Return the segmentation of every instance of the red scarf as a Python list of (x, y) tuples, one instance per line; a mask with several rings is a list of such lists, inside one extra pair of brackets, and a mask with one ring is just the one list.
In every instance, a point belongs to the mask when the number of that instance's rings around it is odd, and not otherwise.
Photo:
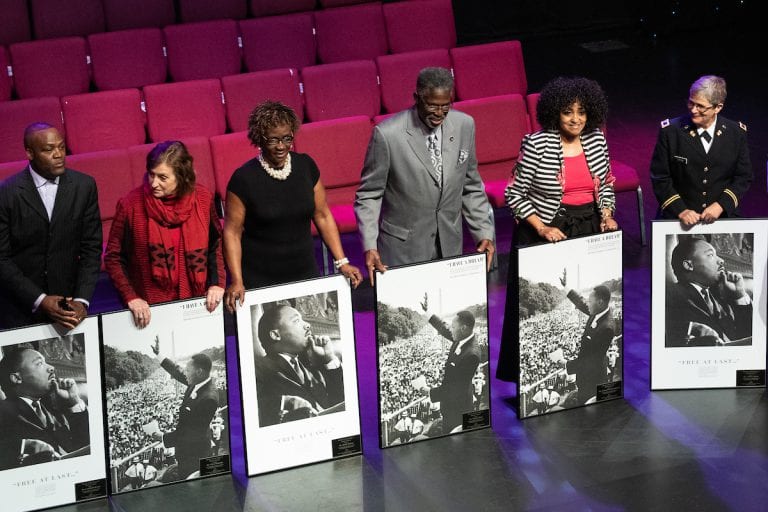
[(162, 288), (178, 290), (179, 272), (175, 259), (177, 249), (174, 245), (171, 229), (181, 228), (180, 245), (186, 261), (187, 276), (194, 296), (204, 295), (206, 291), (209, 223), (198, 207), (196, 190), (181, 197), (168, 198), (164, 200), (153, 197), (149, 184), (145, 181), (143, 189), (144, 204), (148, 215), (148, 237), (149, 257), (153, 280)]

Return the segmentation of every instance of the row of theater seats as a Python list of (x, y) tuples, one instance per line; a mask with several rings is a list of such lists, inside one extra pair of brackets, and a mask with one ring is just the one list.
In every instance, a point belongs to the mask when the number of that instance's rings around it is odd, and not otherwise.
[[(527, 82), (520, 43), (516, 41), (384, 56), (375, 60), (324, 65), (303, 69), (304, 95), (296, 96), (296, 71), (282, 70), (238, 75), (218, 80), (147, 86), (143, 92), (147, 105), (150, 139), (155, 141), (171, 138), (189, 141), (201, 182), (215, 189), (223, 198), (226, 185), (234, 169), (256, 154), (246, 137), (246, 114), (262, 94), (285, 100), (301, 111), (302, 100), (307, 106), (307, 121), (297, 135), (295, 150), (310, 154), (317, 160), (328, 191), (329, 202), (343, 232), (355, 231), (352, 204), (373, 122), (377, 124), (394, 112), (412, 104), (412, 92), (418, 70), (427, 65), (440, 65), (453, 68), (456, 79), (456, 109), (471, 115), (477, 124), (476, 143), (480, 172), (493, 207), (503, 207), (503, 190), (519, 152), (520, 140), (524, 134), (539, 128), (535, 120), (536, 94), (527, 94)], [(100, 200), (105, 223), (110, 223), (116, 200), (137, 183), (144, 171), (142, 159), (149, 145), (134, 144), (131, 148), (76, 154), (68, 158), (70, 166), (92, 172), (107, 187)], [(105, 135), (118, 134), (122, 146), (144, 141), (138, 128), (135, 141), (128, 136), (127, 125), (107, 102), (100, 105), (91, 104), (83, 110), (82, 125), (99, 126), (97, 113), (104, 109), (106, 122), (100, 123)], [(637, 171), (612, 159), (617, 192), (636, 192), (641, 226), (641, 242), (645, 241), (641, 192)], [(261, 86), (241, 84), (241, 107), (237, 115), (234, 109), (228, 116), (233, 133), (223, 134), (227, 112), (237, 104), (227, 80), (246, 81), (256, 77), (264, 78)], [(369, 89), (352, 79), (352, 69), (366, 70), (378, 69), (379, 84)], [(325, 99), (325, 108), (312, 108), (315, 80), (325, 72), (326, 91), (317, 97)], [(17, 130), (5, 134), (9, 141), (0, 140), (0, 149), (12, 145), (20, 149), (21, 121)], [(192, 90), (202, 85), (209, 88), (210, 111), (194, 109), (203, 103), (202, 97)], [(0, 176), (23, 167), (23, 161), (0, 165)], [(274, 87), (284, 78), (293, 91), (285, 98)], [(188, 133), (184, 129), (197, 123), (201, 130), (218, 127), (216, 132)], [(153, 114), (167, 132), (153, 132)], [(362, 109), (362, 115), (342, 110), (351, 104)], [(124, 165), (110, 161), (139, 162), (126, 171)], [(222, 106), (219, 84), (223, 84), (227, 104)], [(73, 130), (73, 121), (70, 113), (63, 128)], [(100, 98), (109, 93), (93, 93), (79, 98)], [(21, 102), (0, 103), (0, 118), (3, 107)], [(63, 98), (65, 114), (71, 99)], [(139, 92), (133, 89), (134, 107)], [(379, 97), (385, 106), (380, 111)], [(120, 172), (119, 180), (110, 178)]]
[(365, 3), (370, 0), (149, 0), (1, 0), (0, 5), (0, 45), (24, 41), (77, 35), (82, 36), (100, 32), (150, 27), (161, 27), (179, 22), (183, 23), (225, 18), (236, 19), (274, 15), (355, 4)]
[(293, 69), (282, 69), (232, 75), (220, 79), (198, 80), (145, 86), (141, 89), (125, 89), (56, 97), (35, 98), (0, 103), (0, 162), (24, 158), (18, 134), (31, 122), (44, 121), (59, 127), (66, 139), (69, 152), (76, 153), (118, 148), (146, 142), (154, 141), (193, 136), (212, 136), (245, 130), (249, 113), (256, 104), (267, 98), (279, 100), (293, 107), (304, 120), (312, 122), (358, 115), (373, 118), (379, 114), (399, 111), (412, 105), (416, 78), (420, 69), (429, 66), (453, 68), (456, 80), (456, 99), (463, 100), (513, 93), (524, 95), (527, 88), (521, 46), (517, 40), (498, 43), (423, 51), (381, 56), (374, 60), (351, 61), (305, 67), (299, 72)]
[(87, 37), (67, 37), (11, 44), (8, 49), (0, 47), (0, 101), (16, 97), (22, 99), (47, 96), (61, 96), (84, 93), (90, 90), (110, 90), (144, 86), (152, 84), (221, 77), (246, 72), (290, 67), (298, 69), (318, 63), (332, 63), (434, 48), (450, 48), (456, 46), (456, 34), (450, 0), (411, 0), (384, 4), (376, 2), (353, 6), (238, 21), (228, 19), (166, 26), (162, 29), (149, 28), (92, 34)]

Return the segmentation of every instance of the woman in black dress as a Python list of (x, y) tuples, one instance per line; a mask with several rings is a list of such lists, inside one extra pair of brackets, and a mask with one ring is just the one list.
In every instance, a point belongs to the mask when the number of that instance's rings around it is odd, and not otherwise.
[(225, 298), (226, 307), (232, 312), (242, 300), (246, 289), (290, 282), (319, 276), (319, 272), (315, 258), (310, 222), (314, 222), (317, 230), (333, 256), (335, 266), (356, 287), (362, 280), (360, 271), (349, 263), (344, 254), (337, 226), (326, 201), (326, 194), (315, 163), (309, 155), (290, 152), (299, 122), (294, 110), (280, 102), (266, 101), (257, 106), (250, 115), (248, 133), (251, 143), (260, 149), (260, 155), (246, 163), (234, 172), (227, 187), (224, 234), (224, 252), (231, 279)]

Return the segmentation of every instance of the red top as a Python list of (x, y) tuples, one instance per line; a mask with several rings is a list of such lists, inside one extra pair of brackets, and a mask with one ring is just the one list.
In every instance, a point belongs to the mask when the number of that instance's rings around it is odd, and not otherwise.
[[(116, 214), (111, 227), (104, 260), (106, 269), (115, 287), (126, 304), (136, 298), (142, 298), (150, 304), (188, 298), (192, 297), (191, 284), (188, 278), (183, 243), (175, 243), (177, 268), (179, 274), (178, 289), (161, 288), (153, 279), (148, 246), (148, 217), (142, 194), (142, 187), (138, 187), (118, 202)], [(214, 194), (198, 184), (194, 192), (198, 195), (198, 208), (203, 218), (209, 218), (207, 281), (208, 287), (216, 285), (225, 288), (225, 276), (221, 237), (221, 229), (214, 205)], [(181, 228), (175, 228), (172, 236), (181, 238)]]
[(585, 154), (583, 152), (578, 155), (564, 158), (563, 185), (563, 196), (561, 202), (563, 204), (575, 206), (582, 205), (594, 202), (594, 185), (592, 176), (587, 165)]

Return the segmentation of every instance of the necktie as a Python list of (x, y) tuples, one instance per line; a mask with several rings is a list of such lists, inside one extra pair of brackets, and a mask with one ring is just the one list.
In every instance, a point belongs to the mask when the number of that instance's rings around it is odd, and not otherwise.
[(432, 164), (436, 172), (439, 186), (442, 186), (442, 173), (443, 167), (441, 149), (438, 145), (437, 135), (434, 131), (428, 136), (428, 148)]
[(712, 138), (708, 131), (704, 130), (700, 135), (701, 138), (708, 143), (710, 143), (712, 139)]
[(36, 414), (41, 424), (44, 428), (47, 427), (47, 420), (40, 403), (38, 400), (32, 402), (32, 407)]
[(45, 184), (41, 188), (43, 201), (49, 220), (51, 219), (54, 206), (57, 186), (55, 180), (47, 180)]
[(295, 357), (290, 360), (290, 364), (293, 369), (296, 373), (298, 377), (301, 384), (304, 384), (304, 376), (298, 361), (298, 357)]
[(708, 309), (711, 314), (716, 315), (717, 311), (716, 305), (708, 289), (702, 289), (702, 293)]

